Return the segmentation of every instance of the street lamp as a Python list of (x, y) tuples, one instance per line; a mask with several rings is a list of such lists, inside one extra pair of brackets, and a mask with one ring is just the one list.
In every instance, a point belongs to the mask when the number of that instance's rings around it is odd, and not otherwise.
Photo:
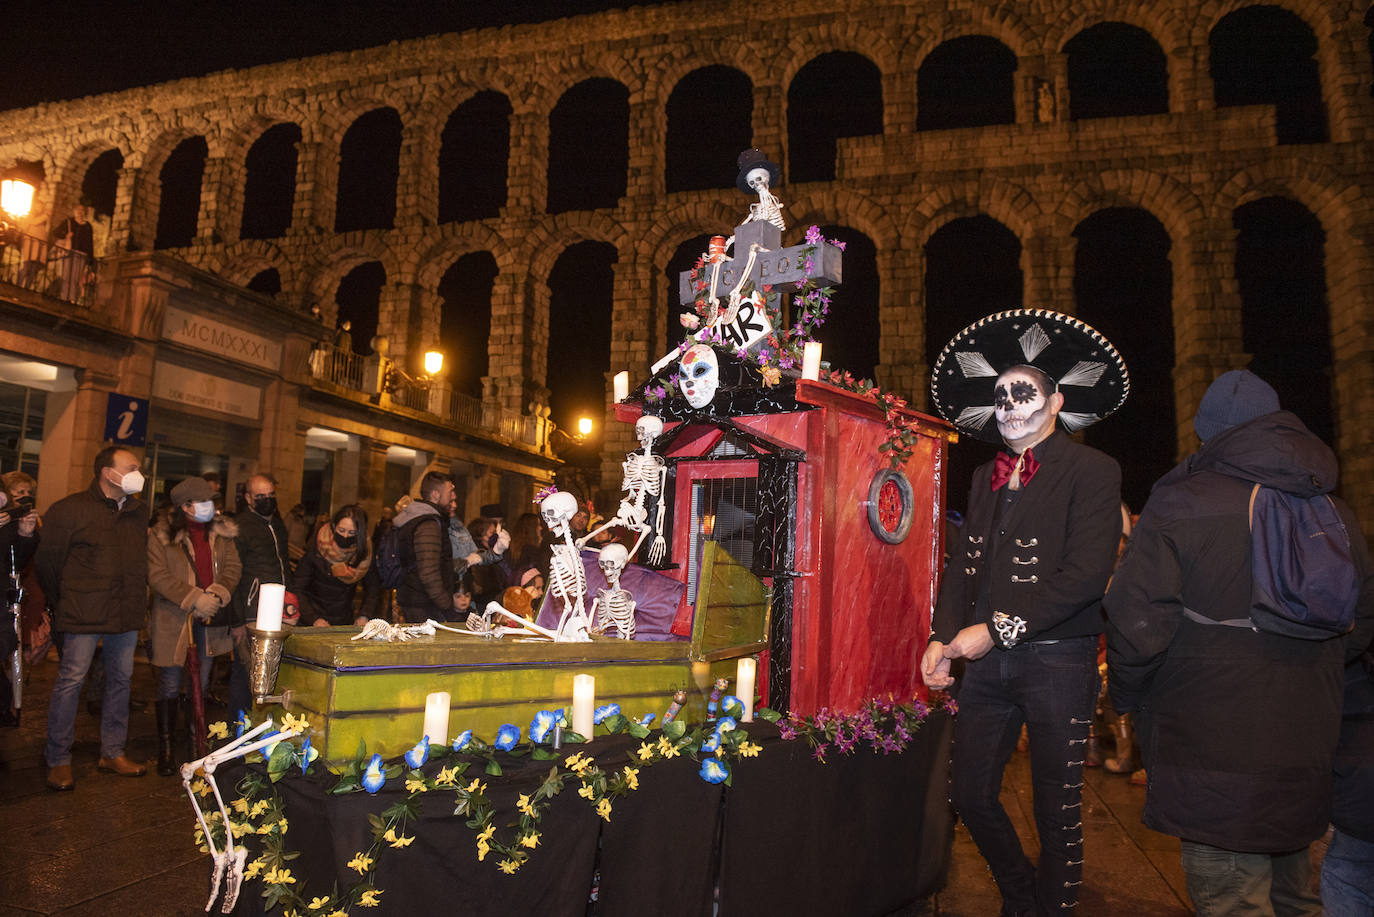
[(35, 189), (34, 185), (21, 179), (6, 179), (0, 182), (0, 209), (17, 220), (27, 217), (31, 212)]
[(444, 357), (443, 353), (437, 350), (429, 350), (424, 355), (424, 367), (425, 373), (429, 376), (437, 376), (442, 370), (444, 361)]
[(593, 429), (593, 422), (590, 417), (585, 416), (578, 418), (577, 427), (579, 437), (585, 438), (590, 435)]

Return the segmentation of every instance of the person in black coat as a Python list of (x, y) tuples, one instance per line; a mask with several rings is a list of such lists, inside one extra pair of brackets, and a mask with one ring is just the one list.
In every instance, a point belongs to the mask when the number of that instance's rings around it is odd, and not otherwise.
[[(367, 540), (367, 515), (360, 505), (348, 505), (336, 512), (329, 523), (319, 528), (293, 574), (290, 587), (300, 603), (301, 624), (309, 626), (345, 625), (365, 622), (380, 593), (380, 581), (373, 564), (373, 555)], [(364, 589), (363, 606), (357, 615), (354, 610), (354, 601), (360, 583)]]
[[(1100, 600), (1112, 571), (1121, 528), (1119, 467), (1112, 458), (1069, 439), (1056, 425), (1073, 428), (1110, 414), (1122, 402), (1128, 385), (1124, 364), (1106, 339), (1070, 317), (1039, 310), (1018, 310), (986, 318), (955, 336), (935, 364), (931, 392), (940, 411), (966, 433), (1003, 444), (1006, 450), (974, 472), (966, 517), (942, 580), (921, 672), (928, 688), (957, 688), (960, 712), (955, 725), (952, 801), (990, 868), (1002, 896), (1004, 916), (1066, 912), (1077, 906), (1083, 866), (1082, 793), (1085, 752), (1099, 686), (1096, 653), (1101, 624)], [(1003, 773), (1024, 724), (1028, 734), (1040, 860), (1032, 865), (999, 799)]]
[[(287, 532), (277, 507), (275, 479), (269, 474), (260, 472), (251, 476), (246, 483), (245, 498), (247, 506), (233, 516), (238, 529), (236, 544), (242, 566), (241, 576), (233, 596), (233, 605), (239, 621), (251, 624), (256, 621), (258, 589), (262, 583), (287, 584), (290, 573)], [(249, 649), (245, 641), (236, 641), (231, 664), (229, 708), (232, 713), (251, 710), (251, 695), (246, 666), (249, 662)]]
[(13, 606), (15, 574), (23, 570), (32, 558), (38, 545), (38, 518), (31, 495), (27, 500), (8, 505), (9, 495), (0, 490), (0, 560), (0, 588), (8, 597), (0, 614), (0, 665), (4, 665), (5, 673), (0, 678), (0, 726), (17, 726), (19, 722), (18, 712), (15, 708), (10, 662), (14, 653), (23, 651), (19, 639), (19, 626)]
[(1330, 917), (1374, 914), (1374, 645), (1370, 645), (1359, 657), (1347, 664), (1341, 737), (1337, 750), (1334, 771), (1335, 783), (1331, 819), (1334, 830), (1321, 870), (1321, 897), (1323, 906)]
[(1193, 423), (1203, 446), (1156, 483), (1106, 595), (1110, 695), (1118, 712), (1133, 714), (1148, 776), (1143, 824), (1181, 839), (1183, 870), (1199, 915), (1239, 913), (1320, 913), (1320, 904), (1309, 890), (1308, 845), (1325, 833), (1330, 815), (1333, 760), (1341, 725), (1343, 669), (1347, 656), (1367, 646), (1374, 623), (1374, 581), (1365, 540), (1351, 509), (1336, 499), (1364, 585), (1352, 635), (1324, 640), (1299, 639), (1221, 623), (1250, 618), (1252, 589), (1249, 505), (1254, 483), (1307, 497), (1331, 493), (1338, 479), (1336, 456), (1293, 415), (1282, 411), (1273, 389), (1248, 370), (1225, 372), (1207, 390)]

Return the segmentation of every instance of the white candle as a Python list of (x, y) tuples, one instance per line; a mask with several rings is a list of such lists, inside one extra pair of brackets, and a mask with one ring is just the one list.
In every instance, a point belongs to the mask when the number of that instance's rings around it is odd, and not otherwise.
[(282, 623), (285, 588), (284, 584), (270, 583), (262, 583), (259, 588), (258, 606), (256, 620), (256, 625), (259, 630), (268, 631), (282, 631)]
[(629, 382), (628, 371), (620, 371), (613, 377), (614, 399), (617, 403), (623, 401), (628, 395)]
[(752, 657), (743, 657), (738, 660), (737, 666), (736, 687), (737, 694), (744, 706), (743, 721), (752, 722), (753, 716), (756, 670), (756, 660)]
[(595, 677), (588, 674), (577, 674), (574, 679), (572, 730), (587, 739), (592, 737), (594, 726), (593, 722), (595, 701)]
[(447, 733), (450, 709), (451, 697), (450, 692), (435, 692), (427, 695), (424, 720), (423, 735), (427, 736), (430, 743), (436, 745), (446, 745), (448, 737)]
[(802, 379), (815, 381), (819, 379), (822, 346), (820, 342), (812, 341), (804, 345)]

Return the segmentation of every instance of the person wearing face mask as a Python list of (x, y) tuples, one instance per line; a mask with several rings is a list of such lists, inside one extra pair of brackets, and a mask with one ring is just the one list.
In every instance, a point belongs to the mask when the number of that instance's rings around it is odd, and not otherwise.
[[(239, 531), (236, 544), (242, 566), (242, 573), (233, 597), (235, 607), (240, 618), (249, 624), (256, 619), (258, 588), (263, 583), (288, 584), (291, 570), (288, 558), (288, 532), (277, 506), (276, 482), (273, 476), (259, 471), (249, 478), (245, 486), (245, 508), (235, 514), (234, 519)], [(251, 699), (246, 666), (249, 660), (249, 650), (246, 641), (236, 641), (231, 668), (229, 699), (229, 713), (237, 718), (238, 712), (251, 709)]]
[(103, 646), (106, 672), (102, 703), (99, 769), (128, 777), (144, 776), (147, 767), (124, 756), (129, 710), (129, 692), (135, 648), (146, 611), (148, 510), (138, 497), (145, 485), (138, 457), (123, 447), (107, 446), (95, 456), (93, 481), (88, 489), (69, 495), (49, 507), (35, 561), (40, 583), (54, 613), (54, 629), (65, 634), (59, 670), (50, 698), (45, 756), (48, 766), (47, 785), (54, 790), (71, 790), (74, 784), (71, 766), (78, 698), (98, 644)]
[[(369, 610), (380, 596), (380, 581), (372, 563), (373, 559), (367, 537), (368, 519), (362, 506), (347, 505), (337, 511), (326, 525), (320, 526), (294, 573), (289, 589), (298, 597), (302, 625), (321, 627), (365, 623)], [(360, 583), (363, 589), (362, 609), (355, 614), (354, 602)]]
[[(991, 870), (1003, 899), (1002, 915), (1038, 915), (1073, 911), (1083, 882), (1082, 769), (1099, 686), (1096, 649), (1103, 626), (1101, 601), (1113, 568), (1121, 531), (1119, 466), (1111, 457), (1071, 440), (1059, 427), (1071, 433), (1111, 414), (1123, 403), (1130, 386), (1125, 364), (1109, 342), (1078, 319), (1045, 310), (1016, 310), (987, 317), (956, 335), (933, 365), (932, 396), (941, 414), (964, 434), (1003, 445), (1003, 452), (974, 472), (966, 517), (943, 575), (921, 672), (928, 688), (957, 690), (959, 713), (955, 726), (952, 801)], [(1027, 728), (1040, 858), (1032, 864), (999, 800), (1003, 773), (1024, 724)]]
[(169, 518), (154, 525), (147, 537), (149, 584), (155, 597), (148, 621), (152, 648), (151, 661), (157, 672), (156, 715), (158, 735), (158, 775), (167, 776), (175, 772), (174, 745), (178, 705), (188, 653), (195, 652), (199, 661), (200, 690), (188, 694), (203, 704), (191, 722), (204, 720), (203, 700), (214, 656), (230, 653), (235, 638), (242, 640), (245, 635), (244, 621), (231, 601), (241, 575), (241, 565), (235, 541), (239, 529), (233, 521), (215, 512), (213, 485), (197, 476), (178, 483), (170, 493), (173, 508)]

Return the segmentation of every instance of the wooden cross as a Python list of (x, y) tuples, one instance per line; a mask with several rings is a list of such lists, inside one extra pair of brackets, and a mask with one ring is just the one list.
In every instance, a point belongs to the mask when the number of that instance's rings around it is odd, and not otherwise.
[[(784, 248), (781, 244), (781, 231), (774, 225), (764, 222), (747, 222), (735, 228), (734, 257), (722, 263), (716, 293), (723, 307), (730, 291), (734, 289), (747, 265), (752, 246), (756, 243), (760, 246), (747, 278), (752, 288), (762, 294), (765, 284), (774, 287), (776, 292), (790, 292), (776, 287), (811, 280), (822, 286), (838, 286), (842, 281), (842, 253), (838, 247), (823, 240), (808, 257), (802, 251), (812, 246), (805, 244)], [(723, 339), (737, 347), (747, 349), (764, 339), (773, 331), (765, 310), (745, 299), (732, 322), (717, 321), (715, 327)], [(692, 271), (683, 271), (679, 277), (680, 305), (693, 304), (701, 294), (694, 286)], [(654, 366), (655, 373), (678, 355), (674, 350)], [(711, 267), (708, 263), (697, 277), (709, 280)], [(698, 339), (708, 334), (712, 326), (706, 326), (696, 333)]]

